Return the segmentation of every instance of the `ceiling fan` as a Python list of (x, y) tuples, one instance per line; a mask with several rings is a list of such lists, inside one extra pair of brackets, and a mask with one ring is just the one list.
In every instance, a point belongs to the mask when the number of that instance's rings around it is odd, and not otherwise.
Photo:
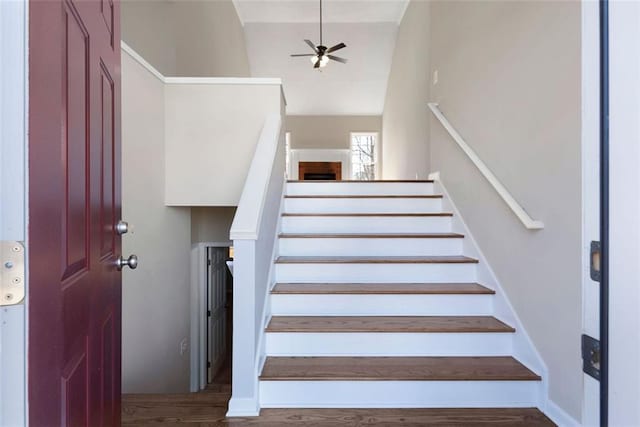
[(323, 68), (332, 60), (343, 63), (347, 63), (347, 59), (346, 59), (332, 55), (330, 54), (334, 52), (347, 46), (345, 45), (347, 44), (341, 43), (329, 48), (323, 45), (323, 33), (322, 10), (322, 0), (320, 0), (320, 44), (316, 46), (310, 40), (306, 39), (304, 41), (313, 49), (314, 53), (304, 54), (292, 54), (291, 57), (310, 57), (311, 62), (314, 64), (313, 69)]

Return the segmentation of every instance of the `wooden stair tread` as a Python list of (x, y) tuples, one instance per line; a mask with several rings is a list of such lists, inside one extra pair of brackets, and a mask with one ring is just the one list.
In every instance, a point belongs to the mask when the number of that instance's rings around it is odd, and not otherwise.
[(498, 357), (267, 357), (260, 379), (264, 381), (431, 381), (539, 381), (540, 377), (509, 355)]
[(262, 409), (259, 417), (245, 418), (242, 425), (255, 426), (266, 425), (269, 421), (278, 422), (268, 426), (325, 427), (355, 426), (378, 427), (396, 427), (455, 426), (478, 427), (482, 426), (491, 427), (550, 427), (557, 426), (546, 415), (536, 408), (386, 408), (382, 409), (370, 408), (363, 409), (341, 408), (331, 408), (329, 409)]
[(416, 213), (285, 213), (282, 214), (283, 217), (452, 217), (454, 213), (446, 212)]
[(495, 294), (495, 291), (476, 283), (277, 283), (271, 292), (273, 294)]
[(355, 233), (283, 233), (278, 236), (281, 238), (356, 238), (423, 238), (427, 239), (434, 238), (463, 238), (464, 234), (454, 233), (381, 233), (377, 234), (359, 233), (353, 234)]
[(322, 183), (326, 184), (337, 183), (335, 184), (342, 183), (434, 183), (434, 180), (287, 180), (288, 183)]
[(393, 333), (510, 333), (516, 330), (512, 327), (491, 316), (273, 316), (266, 328), (266, 332), (277, 333), (299, 332), (304, 333), (374, 333), (378, 332)]
[(316, 198), (321, 199), (386, 199), (390, 198), (409, 199), (439, 199), (444, 197), (441, 195), (383, 195), (374, 194), (370, 195), (285, 195), (284, 198), (295, 199), (312, 199)]
[(358, 256), (279, 256), (275, 262), (279, 264), (427, 264), (442, 263), (446, 264), (475, 263), (479, 260), (464, 256), (412, 256), (408, 257), (404, 256), (368, 256), (364, 257)]

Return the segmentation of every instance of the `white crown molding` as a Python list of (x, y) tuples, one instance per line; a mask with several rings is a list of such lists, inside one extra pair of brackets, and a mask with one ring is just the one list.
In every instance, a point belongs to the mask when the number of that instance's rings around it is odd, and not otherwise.
[(282, 80), (279, 78), (246, 78), (238, 77), (240, 78), (232, 77), (165, 77), (164, 82), (168, 84), (205, 84), (210, 85), (214, 84), (235, 85), (282, 85)]

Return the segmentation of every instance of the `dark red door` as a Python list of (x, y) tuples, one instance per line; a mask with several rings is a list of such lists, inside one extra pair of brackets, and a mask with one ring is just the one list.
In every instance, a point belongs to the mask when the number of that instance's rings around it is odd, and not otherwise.
[(30, 0), (29, 39), (29, 288), (28, 390), (29, 420), (30, 426), (100, 426), (119, 425), (120, 415), (121, 285), (121, 273), (115, 269), (115, 258), (120, 255), (120, 239), (113, 226), (120, 218), (120, 61), (119, 3), (115, 0)]

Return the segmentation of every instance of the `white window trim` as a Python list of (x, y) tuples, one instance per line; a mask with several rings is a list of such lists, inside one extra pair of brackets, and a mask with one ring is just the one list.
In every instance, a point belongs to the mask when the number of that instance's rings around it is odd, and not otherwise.
[(350, 169), (349, 179), (354, 179), (350, 172), (354, 169), (351, 164), (352, 142), (354, 137), (361, 136), (369, 136), (373, 135), (375, 137), (374, 152), (374, 164), (375, 162), (374, 180), (380, 179), (381, 171), (380, 144), (380, 133), (376, 131), (359, 131), (357, 132), (350, 132), (348, 144), (349, 148), (349, 161), (351, 166)]

